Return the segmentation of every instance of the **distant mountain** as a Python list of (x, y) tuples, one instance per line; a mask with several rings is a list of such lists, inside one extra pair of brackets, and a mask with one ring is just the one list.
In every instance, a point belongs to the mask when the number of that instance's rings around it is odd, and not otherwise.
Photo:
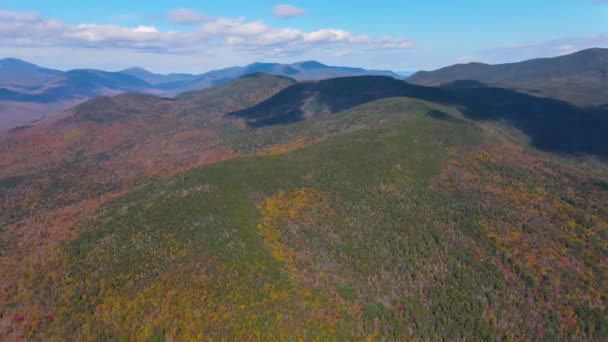
[(135, 67), (116, 72), (109, 72), (97, 70), (71, 70), (66, 72), (42, 68), (30, 63), (14, 59), (6, 59), (0, 62), (0, 131), (29, 123), (70, 107), (91, 97), (129, 93), (152, 94), (172, 97), (184, 92), (205, 89), (221, 85), (250, 74), (264, 73), (287, 77), (297, 80), (318, 80), (339, 77), (366, 75), (382, 75), (398, 78), (399, 76), (389, 71), (368, 70), (357, 68), (328, 66), (315, 61), (309, 61), (290, 64), (266, 63), (255, 63), (242, 67), (233, 67), (210, 71), (199, 75), (187, 74), (157, 74), (139, 67)]
[(71, 70), (60, 75), (50, 80), (42, 87), (36, 90), (46, 95), (46, 99), (51, 102), (58, 98), (74, 98), (91, 97), (107, 95), (112, 95), (125, 92), (152, 93), (161, 93), (156, 90), (147, 82), (139, 78), (118, 72), (108, 72), (96, 70)]
[(200, 76), (213, 76), (217, 78), (226, 77), (237, 77), (253, 73), (261, 72), (293, 78), (300, 81), (307, 80), (316, 80), (340, 77), (344, 77), (366, 75), (377, 75), (388, 76), (398, 78), (398, 75), (390, 71), (369, 70), (358, 68), (335, 66), (329, 66), (316, 61), (306, 61), (290, 64), (266, 63), (255, 63), (242, 67), (236, 67), (213, 71), (209, 73)]
[(128, 69), (126, 69), (119, 72), (121, 73), (133, 76), (143, 80), (153, 85), (158, 85), (181, 82), (186, 82), (191, 81), (197, 78), (197, 75), (188, 74), (174, 73), (166, 75), (153, 73), (145, 69), (138, 67), (133, 67)]
[(390, 71), (372, 70), (367, 70), (362, 68), (358, 68), (334, 66), (329, 66), (316, 61), (306, 61), (290, 64), (268, 63), (257, 62), (241, 67), (231, 67), (223, 69), (213, 70), (199, 75), (187, 74), (167, 74), (169, 75), (156, 74), (142, 68), (136, 67), (130, 68), (120, 72), (142, 79), (160, 89), (169, 93), (173, 93), (190, 90), (202, 89), (219, 85), (227, 82), (250, 74), (263, 73), (288, 77), (301, 81), (308, 80), (318, 80), (339, 77), (343, 77), (367, 75), (380, 75), (398, 78), (401, 76)]
[[(247, 76), (220, 86), (208, 89), (186, 92), (172, 99), (139, 94), (123, 94), (116, 96), (104, 96), (91, 99), (62, 113), (63, 117), (53, 125), (53, 129), (62, 129), (77, 123), (84, 124), (107, 124), (111, 123), (136, 121), (140, 118), (152, 119), (155, 123), (155, 129), (172, 129), (174, 125), (187, 118), (196, 118), (196, 120), (210, 120), (233, 111), (247, 108), (264, 100), (297, 81), (288, 78), (259, 73)], [(128, 139), (156, 139), (148, 136), (133, 136)], [(160, 125), (161, 116), (167, 126)]]
[(21, 88), (40, 84), (62, 73), (62, 71), (44, 68), (38, 66), (27, 62), (12, 58), (8, 58), (0, 60), (0, 87), (7, 88), (15, 87), (16, 88)]
[(7, 129), (28, 123), (35, 120), (39, 120), (50, 114), (62, 111), (79, 103), (93, 97), (118, 94), (128, 92), (134, 92), (146, 94), (162, 94), (162, 91), (155, 89), (145, 81), (129, 75), (117, 72), (108, 72), (96, 70), (73, 70), (66, 72), (60, 72), (37, 86), (31, 85), (27, 88), (9, 90), (0, 88), (0, 129)]
[(511, 87), (534, 94), (562, 99), (583, 106), (599, 106), (608, 104), (608, 49), (594, 48), (561, 57), (536, 59), (515, 63), (493, 65), (474, 63), (456, 65), (429, 72), (425, 71), (419, 72), (408, 78), (408, 82), (421, 85), (435, 86), (459, 80), (473, 80), (493, 85)]
[(233, 67), (211, 71), (197, 76), (189, 84), (180, 82), (179, 86), (169, 83), (158, 85), (164, 90), (170, 92), (178, 92), (186, 90), (191, 90), (202, 89), (219, 85), (250, 74), (259, 73), (265, 73), (274, 75), (288, 77), (300, 81), (320, 80), (341, 77), (345, 77), (369, 75), (390, 76), (388, 77), (400, 78), (398, 75), (390, 71), (374, 70), (369, 70), (358, 68), (334, 66), (330, 66), (314, 61), (307, 61), (290, 64), (268, 63), (255, 63), (242, 67)]

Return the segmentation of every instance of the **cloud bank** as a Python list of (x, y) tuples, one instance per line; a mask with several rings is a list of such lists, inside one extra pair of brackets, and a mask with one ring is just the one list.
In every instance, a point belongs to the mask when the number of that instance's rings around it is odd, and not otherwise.
[[(304, 31), (299, 29), (284, 27), (272, 27), (261, 21), (251, 21), (244, 18), (210, 17), (188, 9), (176, 9), (167, 16), (172, 23), (193, 26), (187, 31), (168, 30), (163, 31), (152, 25), (140, 25), (133, 27), (109, 24), (84, 23), (76, 25), (70, 25), (61, 21), (43, 17), (35, 13), (4, 11), (0, 10), (0, 44), (8, 46), (46, 47), (53, 46), (69, 46), (93, 48), (114, 48), (150, 52), (181, 54), (208, 52), (214, 49), (241, 49), (269, 56), (284, 56), (305, 50), (318, 48), (343, 50), (355, 48), (372, 49), (408, 49), (413, 47), (413, 42), (406, 38), (383, 37), (377, 38), (353, 33), (345, 30), (333, 28), (324, 28), (313, 31)], [(282, 15), (295, 15), (297, 8), (283, 9)]]

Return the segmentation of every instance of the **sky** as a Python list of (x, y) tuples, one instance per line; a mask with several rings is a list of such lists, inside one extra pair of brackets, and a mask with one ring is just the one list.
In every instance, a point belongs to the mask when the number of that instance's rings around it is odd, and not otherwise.
[(0, 57), (20, 58), (43, 66), (61, 69), (90, 68), (117, 70), (137, 66), (161, 73), (177, 72), (200, 73), (210, 70), (260, 61), (286, 63), (307, 60), (316, 60), (328, 64), (403, 71), (429, 70), (453, 64), (469, 62), (504, 63), (539, 57), (552, 57), (591, 47), (608, 47), (608, 0), (302, 0), (273, 1), (269, 0), (107, 0), (103, 1), (59, 0), (0, 0)]

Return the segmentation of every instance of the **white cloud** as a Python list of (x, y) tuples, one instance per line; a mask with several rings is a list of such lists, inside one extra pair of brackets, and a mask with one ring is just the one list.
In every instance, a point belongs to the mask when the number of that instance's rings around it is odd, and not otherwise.
[(200, 27), (197, 32), (203, 35), (228, 35), (249, 36), (253, 36), (261, 34), (269, 30), (269, 29), (263, 22), (259, 21), (247, 22), (244, 18), (232, 19), (220, 17), (210, 21)]
[(273, 13), (274, 16), (280, 18), (291, 18), (305, 15), (308, 11), (306, 9), (287, 4), (283, 5), (279, 5), (274, 8)]
[(15, 12), (0, 10), (0, 20), (14, 20), (24, 22), (32, 22), (40, 20), (40, 15), (34, 12)]
[(374, 45), (379, 48), (388, 49), (408, 49), (414, 47), (414, 43), (411, 40), (407, 39), (397, 39), (390, 37), (385, 37)]
[(172, 11), (169, 15), (169, 20), (174, 23), (179, 24), (186, 25), (199, 24), (207, 20), (209, 17), (201, 13), (188, 9), (183, 8), (179, 8)]
[(170, 16), (174, 22), (193, 23), (200, 20), (201, 24), (191, 30), (183, 31), (163, 31), (154, 26), (146, 25), (131, 26), (86, 23), (71, 26), (61, 21), (44, 18), (34, 13), (0, 11), (0, 45), (13, 46), (63, 46), (97, 48), (114, 48), (163, 53), (185, 54), (218, 49), (237, 49), (254, 53), (258, 55), (281, 56), (317, 49), (327, 51), (327, 49), (351, 50), (355, 48), (384, 49), (408, 49), (414, 45), (409, 39), (388, 37), (374, 38), (367, 35), (358, 35), (342, 29), (326, 28), (309, 32), (287, 27), (272, 27), (261, 21), (249, 21), (244, 18), (206, 17), (200, 14), (183, 9), (173, 11)]
[(369, 37), (365, 36), (354, 36), (349, 32), (343, 30), (337, 29), (322, 29), (320, 30), (303, 34), (303, 39), (305, 42), (314, 43), (346, 42), (359, 43), (365, 43), (369, 42)]

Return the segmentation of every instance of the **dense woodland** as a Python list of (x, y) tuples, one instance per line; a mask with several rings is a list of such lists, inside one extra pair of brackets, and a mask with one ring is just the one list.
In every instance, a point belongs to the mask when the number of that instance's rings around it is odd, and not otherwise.
[[(443, 89), (438, 93), (375, 78), (373, 87), (391, 90), (382, 96), (367, 91), (368, 101), (351, 102), (325, 82), (317, 93), (312, 85), (295, 85), (288, 79), (257, 75), (208, 91), (190, 93), (174, 99), (126, 96), (100, 99), (85, 104), (41, 129), (33, 128), (14, 131), (1, 139), (0, 220), (0, 338), (46, 340), (168, 339), (179, 340), (343, 340), (347, 339), (410, 340), (599, 340), (608, 339), (608, 175), (601, 151), (584, 155), (554, 153), (556, 145), (540, 146), (529, 135), (537, 126), (514, 126), (518, 116), (476, 118), (482, 109), (451, 105), (453, 93)], [(257, 125), (256, 103), (274, 119), (273, 95), (299, 94), (303, 87), (308, 97), (298, 97), (294, 109), (275, 112), (298, 114), (286, 123)], [(337, 101), (328, 103), (324, 88)], [(114, 116), (103, 115), (110, 107)]]

